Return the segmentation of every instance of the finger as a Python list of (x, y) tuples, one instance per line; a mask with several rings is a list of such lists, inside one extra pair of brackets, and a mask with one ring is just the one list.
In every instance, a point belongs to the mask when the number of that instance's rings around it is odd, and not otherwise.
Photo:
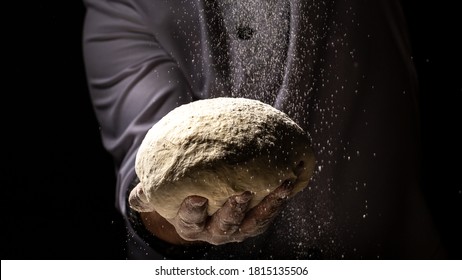
[(229, 235), (233, 233), (238, 230), (239, 226), (244, 218), (249, 205), (253, 195), (251, 192), (247, 191), (242, 194), (234, 196), (229, 198), (225, 204), (212, 216), (208, 225), (208, 231), (212, 233), (212, 234)]
[(290, 196), (294, 187), (294, 182), (287, 180), (284, 183), (268, 195), (256, 206), (249, 211), (246, 216), (242, 223), (240, 228), (240, 232), (247, 235), (254, 236), (259, 234), (266, 229), (269, 223), (276, 215), (279, 211), (283, 204)]
[(203, 230), (207, 216), (207, 209), (208, 201), (206, 198), (198, 196), (190, 196), (185, 199), (180, 207), (176, 219), (176, 229), (186, 233), (191, 232), (200, 232)]

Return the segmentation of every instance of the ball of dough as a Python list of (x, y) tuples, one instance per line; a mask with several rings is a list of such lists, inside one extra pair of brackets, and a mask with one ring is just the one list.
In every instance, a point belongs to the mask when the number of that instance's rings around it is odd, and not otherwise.
[(208, 214), (211, 215), (223, 205), (229, 197), (249, 190), (255, 194), (248, 209), (259, 203), (262, 199), (286, 180), (295, 182), (294, 194), (306, 187), (314, 170), (315, 160), (310, 145), (309, 135), (284, 113), (267, 104), (253, 99), (221, 97), (196, 101), (178, 107), (169, 112), (148, 131), (140, 146), (136, 156), (135, 170), (140, 182), (130, 193), (129, 201), (130, 207), (140, 212), (156, 211), (167, 220), (175, 217), (183, 200), (190, 195), (198, 195), (208, 199)]

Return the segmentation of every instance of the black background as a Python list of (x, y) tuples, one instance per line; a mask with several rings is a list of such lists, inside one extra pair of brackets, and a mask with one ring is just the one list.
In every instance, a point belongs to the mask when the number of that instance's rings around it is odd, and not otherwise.
[[(124, 226), (114, 207), (114, 188), (115, 180), (111, 159), (103, 149), (99, 136), (99, 128), (92, 109), (87, 89), (81, 50), (81, 37), (84, 9), (81, 1), (33, 1), (29, 4), (22, 2), (3, 9), (2, 54), (2, 144), (3, 152), (1, 172), (1, 259), (124, 259), (125, 237)], [(412, 0), (403, 3), (408, 20), (414, 59), (419, 74), (423, 153), (423, 166), (422, 186), (437, 225), (451, 258), (461, 259), (462, 184), (460, 180), (460, 111), (458, 97), (462, 94), (461, 45), (458, 41), (462, 27), (455, 4), (438, 5)]]

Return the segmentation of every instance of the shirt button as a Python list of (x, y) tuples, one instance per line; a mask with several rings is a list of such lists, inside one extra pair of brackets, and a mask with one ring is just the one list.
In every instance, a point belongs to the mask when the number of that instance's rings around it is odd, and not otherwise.
[(237, 29), (237, 37), (242, 40), (247, 40), (251, 39), (255, 32), (251, 27), (247, 26), (238, 26)]

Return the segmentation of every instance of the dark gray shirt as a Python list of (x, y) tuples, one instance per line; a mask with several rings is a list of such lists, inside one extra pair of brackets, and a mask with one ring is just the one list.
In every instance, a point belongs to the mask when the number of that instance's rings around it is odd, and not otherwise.
[[(439, 242), (419, 188), (420, 149), (416, 75), (402, 11), (398, 0), (352, 1), (254, 0), (85, 0), (86, 14), (83, 44), (88, 83), (97, 118), (101, 126), (101, 136), (105, 147), (114, 158), (117, 177), (117, 209), (127, 218), (127, 189), (134, 178), (134, 159), (138, 147), (148, 129), (168, 112), (179, 105), (196, 100), (221, 96), (244, 97), (261, 100), (287, 113), (310, 134), (317, 161), (316, 172), (308, 187), (290, 201), (265, 234), (242, 243), (207, 247), (194, 258), (430, 258), (437, 255)], [(128, 222), (128, 227), (142, 255), (152, 258), (163, 257), (155, 244), (146, 244)], [(130, 251), (135, 258), (142, 256)]]

